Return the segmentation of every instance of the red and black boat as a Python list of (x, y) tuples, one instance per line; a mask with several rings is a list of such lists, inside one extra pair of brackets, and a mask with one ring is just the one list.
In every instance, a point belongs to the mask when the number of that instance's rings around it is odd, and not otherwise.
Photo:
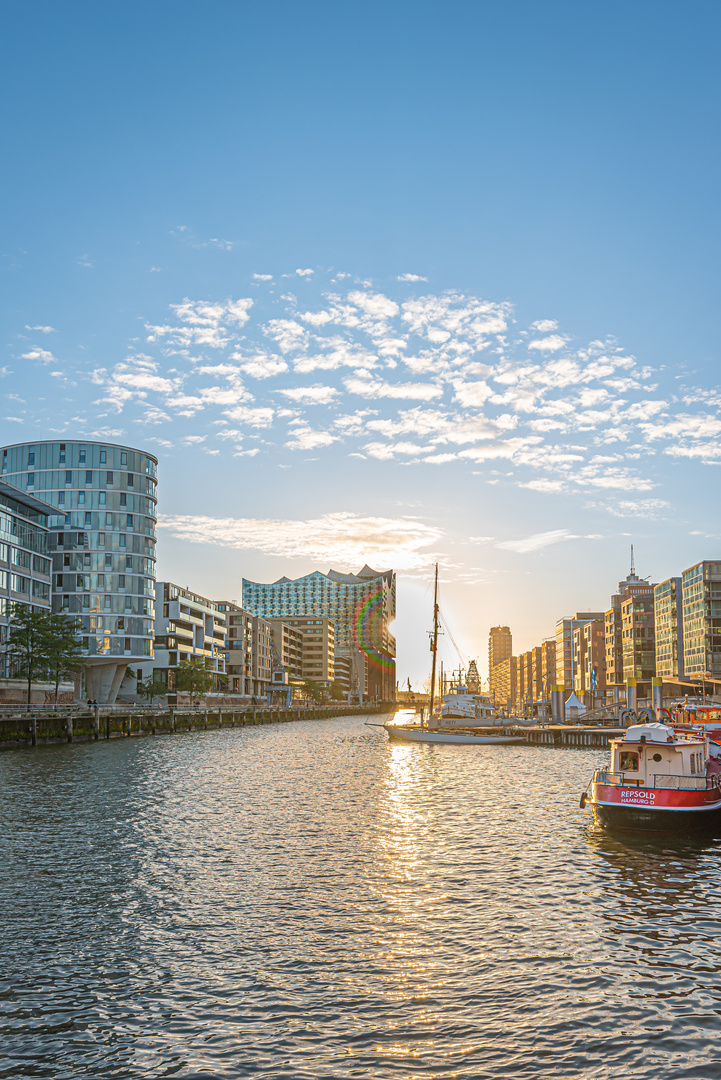
[(668, 833), (693, 832), (721, 826), (721, 747), (702, 733), (678, 733), (670, 726), (658, 723), (647, 723), (629, 727), (623, 738), (611, 741), (611, 767), (596, 770), (581, 800), (581, 807), (590, 805), (598, 824), (612, 828)]

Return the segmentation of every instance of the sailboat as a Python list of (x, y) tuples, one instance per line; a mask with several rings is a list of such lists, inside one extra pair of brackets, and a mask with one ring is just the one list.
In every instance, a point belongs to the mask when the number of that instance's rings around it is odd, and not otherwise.
[[(441, 717), (436, 716), (436, 676), (439, 618), (438, 589), (438, 563), (435, 567), (434, 590), (433, 627), (431, 638), (431, 647), (432, 657), (430, 690), (427, 720), (422, 708), (419, 723), (404, 722), (404, 718), (413, 715), (410, 710), (402, 710), (390, 721), (383, 725), (390, 739), (395, 741), (452, 744), (506, 744), (521, 743), (525, 741), (522, 737), (502, 734), (481, 734), (470, 727), (460, 728), (456, 722), (450, 727), (443, 717), (443, 693), (441, 697)], [(400, 723), (396, 722), (397, 716), (402, 718)]]

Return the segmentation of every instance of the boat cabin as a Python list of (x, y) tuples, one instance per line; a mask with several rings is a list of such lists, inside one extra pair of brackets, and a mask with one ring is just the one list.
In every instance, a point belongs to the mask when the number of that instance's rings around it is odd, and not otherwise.
[(650, 787), (705, 787), (708, 750), (706, 739), (702, 737), (687, 737), (677, 738), (672, 728), (659, 722), (630, 726), (623, 739), (612, 740), (611, 772), (616, 778), (616, 783)]

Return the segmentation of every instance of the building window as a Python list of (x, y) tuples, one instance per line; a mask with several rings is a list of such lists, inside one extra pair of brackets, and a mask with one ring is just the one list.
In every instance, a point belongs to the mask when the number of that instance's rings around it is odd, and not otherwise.
[(124, 648), (126, 652), (130, 652), (131, 650), (131, 640), (129, 637), (125, 637), (124, 640)]
[(126, 516), (126, 520), (127, 528), (131, 530), (133, 529), (133, 517), (131, 513)]
[(97, 579), (98, 589), (103, 588), (104, 590), (105, 584), (105, 577), (103, 573), (99, 573)]
[(134, 485), (134, 476), (131, 472), (127, 476), (127, 486), (129, 487), (133, 487)]
[(27, 488), (34, 487), (34, 483), (35, 479), (34, 472), (29, 472), (27, 475)]
[(35, 462), (35, 454), (33, 451), (29, 451), (27, 465), (30, 466), (34, 466)]
[(126, 493), (121, 493), (120, 496), (120, 506), (124, 507), (127, 506), (127, 497)]
[(85, 493), (84, 491), (80, 491), (79, 493), (78, 491), (78, 505), (84, 505), (85, 503)]
[(106, 513), (106, 516), (105, 521), (106, 527), (111, 527), (113, 523), (112, 518), (112, 514), (110, 513)]
[(56, 585), (59, 589), (63, 587), (63, 575), (64, 574), (60, 573), (56, 575)]
[(91, 513), (89, 512), (85, 512), (84, 521), (84, 522), (86, 526), (90, 526), (91, 524)]
[(72, 471), (68, 469), (65, 473), (65, 484), (67, 485), (72, 483)]
[(61, 506), (65, 504), (65, 493), (64, 491), (62, 492), (58, 492), (58, 505)]
[(127, 466), (127, 452), (123, 451), (121, 451), (121, 465)]
[(66, 444), (60, 444), (59, 449), (59, 463), (61, 464), (65, 463), (66, 459)]
[(100, 464), (105, 464), (107, 460), (107, 453), (105, 449), (101, 449), (100, 454)]
[(120, 574), (118, 578), (118, 588), (121, 589), (125, 589), (125, 576), (124, 574)]
[(87, 470), (85, 474), (85, 483), (87, 484), (91, 484), (92, 482), (92, 475), (93, 475), (91, 470)]
[(119, 547), (123, 549), (126, 548), (126, 538), (125, 534), (120, 534), (119, 537)]
[(106, 552), (105, 557), (105, 570), (111, 570), (112, 566), (112, 555)]
[(104, 491), (100, 491), (99, 494), (99, 505), (106, 505), (106, 492)]
[(105, 545), (105, 533), (103, 532), (99, 532), (98, 535), (98, 546), (100, 547), (104, 547)]
[(57, 535), (57, 547), (63, 547), (64, 543), (64, 533), (60, 532)]
[(132, 555), (126, 555), (125, 560), (125, 564), (126, 570), (132, 571), (133, 566), (132, 565)]
[(113, 472), (111, 471), (107, 471), (106, 474), (106, 484), (113, 484)]
[(79, 450), (79, 463), (83, 465), (86, 461), (86, 448), (82, 445)]

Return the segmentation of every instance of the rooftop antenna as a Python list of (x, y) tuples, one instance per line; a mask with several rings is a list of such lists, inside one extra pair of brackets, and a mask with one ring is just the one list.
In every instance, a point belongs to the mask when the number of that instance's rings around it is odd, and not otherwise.
[(631, 543), (631, 559), (630, 576), (635, 576), (634, 546)]

